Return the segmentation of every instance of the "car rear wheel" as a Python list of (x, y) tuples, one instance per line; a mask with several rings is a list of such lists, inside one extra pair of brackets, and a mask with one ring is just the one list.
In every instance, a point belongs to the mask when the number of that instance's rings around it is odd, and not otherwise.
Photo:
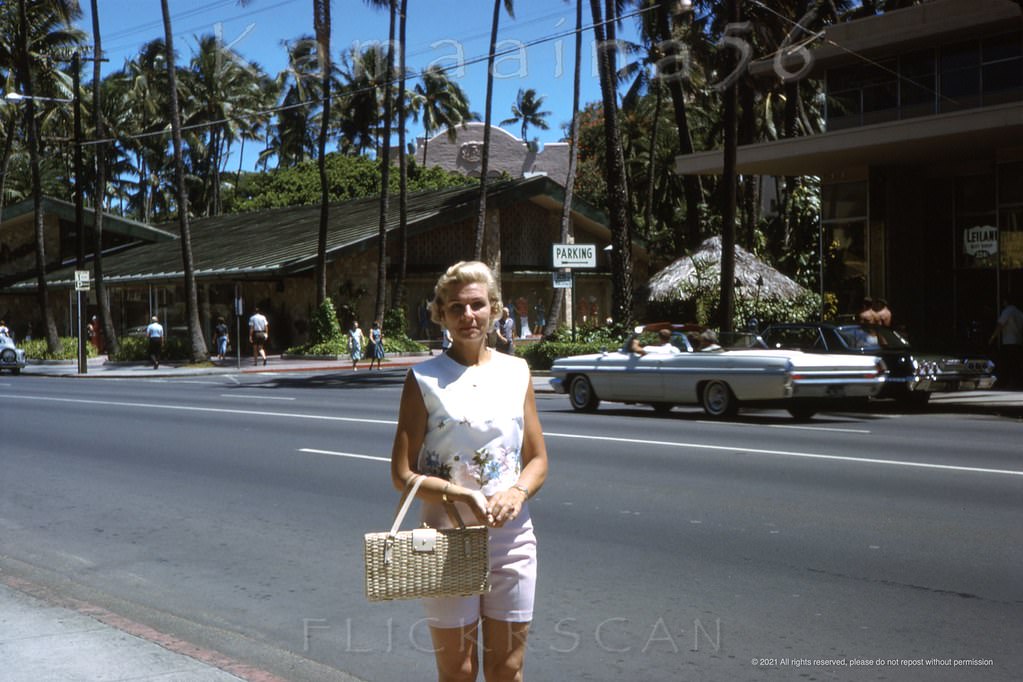
[(714, 380), (705, 384), (701, 393), (701, 404), (706, 414), (714, 418), (727, 418), (735, 415), (738, 410), (738, 402), (728, 384), (722, 381)]
[(911, 391), (900, 397), (899, 402), (906, 407), (913, 409), (925, 407), (928, 403), (932, 394), (927, 391)]
[(817, 409), (812, 407), (799, 405), (801, 406), (792, 406), (787, 409), (790, 415), (797, 420), (804, 421), (811, 419), (817, 412)]
[(569, 396), (572, 407), (576, 410), (581, 411), (592, 411), (597, 409), (600, 401), (589, 380), (584, 374), (573, 378), (570, 384)]

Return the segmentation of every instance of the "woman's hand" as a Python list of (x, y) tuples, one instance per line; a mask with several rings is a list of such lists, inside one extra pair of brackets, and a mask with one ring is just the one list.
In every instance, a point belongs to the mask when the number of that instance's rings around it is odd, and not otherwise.
[(490, 497), (488, 507), (489, 512), (488, 523), (494, 527), (502, 527), (505, 523), (514, 519), (521, 513), (522, 507), (526, 499), (526, 494), (518, 488), (513, 487), (499, 492)]

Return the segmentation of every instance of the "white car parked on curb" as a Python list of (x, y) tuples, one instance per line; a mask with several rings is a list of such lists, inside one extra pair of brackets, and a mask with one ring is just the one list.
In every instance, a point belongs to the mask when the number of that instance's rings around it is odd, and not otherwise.
[[(697, 331), (693, 326), (659, 323), (638, 327), (617, 350), (556, 359), (553, 364), (551, 384), (556, 392), (567, 393), (574, 410), (594, 411), (601, 401), (648, 404), (658, 411), (667, 411), (676, 405), (701, 405), (706, 414), (715, 418), (732, 417), (742, 405), (785, 408), (797, 419), (808, 419), (821, 409), (840, 406), (843, 400), (864, 400), (877, 394), (885, 383), (886, 368), (881, 358), (861, 355), (824, 355), (782, 350), (754, 349), (721, 349), (697, 351), (687, 335)], [(670, 329), (673, 352), (633, 352), (633, 339), (649, 344), (661, 329)]]

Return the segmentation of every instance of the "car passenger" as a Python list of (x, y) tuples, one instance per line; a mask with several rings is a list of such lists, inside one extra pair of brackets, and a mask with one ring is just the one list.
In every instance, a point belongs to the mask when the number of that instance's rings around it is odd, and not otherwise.
[(630, 344), (630, 352), (640, 355), (651, 354), (680, 354), (681, 352), (675, 345), (671, 343), (672, 333), (670, 329), (661, 329), (658, 333), (660, 343), (644, 346), (640, 346), (638, 337), (634, 337)]

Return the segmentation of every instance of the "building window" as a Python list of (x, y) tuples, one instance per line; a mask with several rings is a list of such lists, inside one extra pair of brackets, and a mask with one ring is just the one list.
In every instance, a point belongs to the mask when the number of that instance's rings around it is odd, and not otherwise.
[(1023, 270), (1023, 162), (1001, 164), (998, 169), (998, 193), (999, 211), (998, 215), (1000, 266), (1003, 270)]
[(823, 286), (825, 293), (834, 295), (839, 315), (855, 313), (859, 308), (859, 303), (867, 293), (869, 257), (867, 235), (867, 204), (868, 182), (854, 182), (822, 186), (822, 210), (824, 281)]
[(994, 268), (997, 262), (998, 244), (998, 232), (995, 205), (995, 179), (991, 174), (959, 177), (956, 182), (956, 228), (958, 244), (956, 265), (963, 269)]
[(923, 49), (889, 58), (832, 69), (827, 72), (827, 126), (830, 131), (887, 121), (1023, 100), (1023, 32), (1015, 32), (952, 44), (936, 49)]

